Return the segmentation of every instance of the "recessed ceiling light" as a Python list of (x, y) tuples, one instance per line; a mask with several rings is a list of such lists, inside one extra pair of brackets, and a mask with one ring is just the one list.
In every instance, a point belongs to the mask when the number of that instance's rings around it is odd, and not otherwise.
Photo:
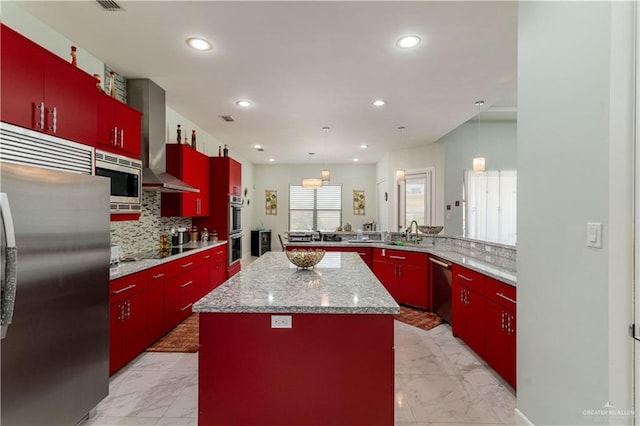
[(375, 106), (381, 106), (385, 105), (386, 102), (383, 100), (375, 100), (372, 104)]
[(354, 162), (358, 162), (360, 160), (358, 158), (354, 158), (353, 160)]
[(276, 160), (273, 158), (269, 158), (268, 160), (269, 162), (273, 162)]
[(243, 107), (248, 107), (252, 106), (252, 103), (250, 101), (246, 100), (237, 100), (236, 103), (238, 106)]
[(360, 148), (364, 149), (368, 148), (368, 145), (364, 144), (363, 144), (359, 146), (361, 147)]
[(201, 51), (205, 51), (213, 49), (212, 48), (212, 44), (206, 40), (201, 38), (195, 37), (193, 37), (186, 40), (187, 44), (194, 49)]
[(419, 45), (421, 41), (420, 37), (419, 37), (415, 35), (408, 35), (402, 37), (396, 42), (396, 46), (400, 48), (411, 48), (415, 47)]
[(262, 145), (256, 144), (254, 146), (255, 149), (259, 149), (263, 147), (260, 146)]

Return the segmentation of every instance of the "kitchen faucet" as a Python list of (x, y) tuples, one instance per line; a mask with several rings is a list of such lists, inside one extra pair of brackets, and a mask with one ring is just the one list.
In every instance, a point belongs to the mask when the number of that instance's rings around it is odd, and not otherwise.
[(415, 237), (413, 237), (415, 244), (419, 243), (422, 239), (423, 238), (419, 237), (418, 230), (418, 224), (416, 220), (412, 220), (409, 227), (405, 230), (409, 235), (407, 240), (411, 241), (413, 233), (412, 231), (414, 222), (416, 227), (415, 232)]

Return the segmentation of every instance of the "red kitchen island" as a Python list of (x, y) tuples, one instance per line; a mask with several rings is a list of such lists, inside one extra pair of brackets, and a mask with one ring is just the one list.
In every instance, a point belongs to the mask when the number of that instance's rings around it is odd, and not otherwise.
[(298, 270), (282, 252), (270, 252), (261, 257), (194, 305), (194, 311), (200, 312), (200, 329), (198, 425), (394, 425), (394, 345), (393, 316), (400, 308), (356, 253), (327, 253), (322, 261), (312, 270)]

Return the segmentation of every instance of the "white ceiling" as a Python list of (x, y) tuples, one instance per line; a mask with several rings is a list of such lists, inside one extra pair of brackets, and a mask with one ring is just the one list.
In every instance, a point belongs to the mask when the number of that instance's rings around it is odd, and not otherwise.
[[(24, 9), (129, 78), (150, 78), (167, 91), (167, 105), (255, 163), (266, 163), (271, 156), (279, 163), (324, 162), (326, 154), (330, 163), (350, 162), (355, 156), (363, 163), (377, 162), (384, 152), (432, 143), (478, 113), (475, 100), (485, 100), (481, 119), (515, 119), (516, 89), (517, 2), (450, 1), (376, 2), (318, 2), (118, 1), (125, 11), (107, 12), (94, 1), (32, 1), (19, 3)], [(211, 52), (196, 52), (186, 46), (186, 38), (199, 35), (214, 43)], [(418, 34), (423, 42), (413, 50), (400, 50), (395, 45), (396, 39), (405, 34)], [(237, 99), (250, 99), (255, 105), (245, 110), (234, 104)], [(373, 107), (371, 101), (380, 98), (388, 102), (384, 107)], [(237, 120), (233, 124), (222, 121), (219, 115), (231, 115)], [(264, 152), (255, 151), (253, 144), (263, 145)], [(397, 126), (405, 126), (402, 136)], [(322, 132), (324, 125), (332, 129)]]

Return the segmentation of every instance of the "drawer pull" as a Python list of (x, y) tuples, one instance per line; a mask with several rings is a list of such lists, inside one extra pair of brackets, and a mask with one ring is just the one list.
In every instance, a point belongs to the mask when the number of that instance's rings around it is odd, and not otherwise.
[(193, 265), (193, 262), (188, 262), (188, 263), (181, 265), (180, 268), (185, 268), (190, 266)]
[(502, 293), (496, 293), (496, 297), (497, 296), (514, 304), (517, 304), (517, 301), (506, 296)]
[(223, 254), (223, 253), (222, 249), (221, 251), (216, 252), (213, 254), (219, 255)]
[(185, 311), (185, 310), (190, 308), (190, 307), (194, 304), (190, 303), (184, 307), (180, 309), (181, 312)]
[(166, 274), (162, 273), (157, 274), (152, 276), (153, 279), (157, 279), (162, 277)]
[(400, 256), (390, 255), (389, 257), (393, 259), (404, 260), (406, 260), (406, 257)]
[(209, 255), (202, 257), (205, 259), (209, 259), (212, 257)]
[(446, 263), (441, 261), (434, 258), (429, 258), (430, 262), (434, 263), (442, 267), (449, 269), (451, 268), (451, 264)]
[(134, 284), (132, 284), (128, 286), (119, 290), (113, 291), (112, 294), (115, 295), (120, 294), (136, 287), (138, 285)]
[(457, 274), (458, 277), (466, 281), (471, 282), (474, 280), (472, 279), (460, 274)]
[(193, 282), (193, 280), (191, 280), (185, 283), (180, 285), (181, 289), (182, 288), (186, 287), (192, 284)]

